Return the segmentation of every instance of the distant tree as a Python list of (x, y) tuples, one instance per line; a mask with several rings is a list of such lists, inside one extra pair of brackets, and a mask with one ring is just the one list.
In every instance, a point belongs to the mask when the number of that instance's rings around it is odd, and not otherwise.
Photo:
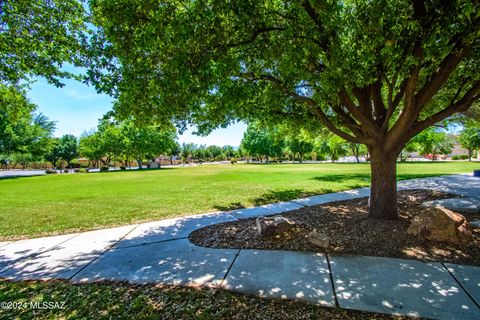
[(66, 134), (61, 137), (58, 145), (60, 158), (66, 161), (68, 167), (71, 167), (71, 161), (79, 156), (78, 147), (78, 142), (77, 138), (73, 135), (69, 134)]
[(207, 149), (206, 145), (200, 145), (194, 144), (192, 148), (192, 152), (191, 156), (195, 161), (199, 162), (208, 161), (208, 159), (210, 156), (210, 154)]
[(408, 158), (409, 154), (418, 150), (419, 150), (419, 148), (418, 143), (414, 141), (410, 141), (404, 148), (400, 154), (399, 157), (400, 157), (400, 161), (404, 162)]
[(51, 141), (49, 149), (47, 151), (44, 156), (44, 159), (52, 164), (54, 168), (59, 168), (61, 165), (63, 161), (62, 156), (62, 152), (60, 144), (60, 138), (52, 138)]
[(122, 134), (124, 137), (124, 143), (125, 153), (136, 160), (140, 169), (142, 169), (142, 164), (145, 159), (150, 159), (152, 160), (160, 155), (168, 153), (175, 146), (176, 132), (172, 127), (162, 127), (149, 125), (145, 126), (139, 125), (132, 121), (125, 121), (122, 126)]
[(267, 164), (269, 161), (269, 157), (277, 153), (279, 144), (276, 144), (275, 137), (272, 133), (272, 131), (265, 127), (263, 127), (258, 123), (253, 123), (248, 126), (245, 132), (242, 140), (242, 144), (243, 148), (247, 151), (249, 155), (254, 156), (259, 156), (261, 163), (264, 157)]
[(312, 139), (303, 131), (299, 132), (296, 132), (292, 135), (287, 137), (285, 141), (288, 148), (292, 153), (295, 161), (295, 157), (298, 156), (299, 162), (302, 163), (303, 161), (304, 155), (313, 151), (314, 147)]
[(125, 132), (127, 124), (126, 123), (121, 123), (109, 117), (104, 117), (99, 122), (97, 129), (100, 144), (99, 147), (99, 153), (103, 153), (100, 159), (104, 166), (108, 167), (113, 159), (113, 164), (115, 167), (116, 160), (124, 154), (128, 160), (128, 153), (129, 141)]
[(218, 160), (222, 155), (222, 148), (216, 145), (211, 145), (206, 148), (206, 150), (207, 152), (211, 158), (212, 161)]
[(180, 154), (182, 159), (183, 163), (185, 163), (188, 161), (189, 157), (193, 157), (193, 154), (196, 148), (195, 144), (191, 143), (182, 143), (181, 150)]
[(439, 131), (433, 128), (430, 128), (425, 130), (411, 140), (418, 145), (418, 151), (422, 154), (427, 156), (431, 154), (431, 161), (435, 160), (435, 155), (445, 155), (451, 153), (454, 145), (452, 138), (448, 136), (445, 132)]
[(334, 162), (342, 156), (348, 155), (348, 145), (346, 141), (339, 137), (335, 135), (330, 134), (324, 138), (317, 139), (316, 144), (316, 149), (319, 154), (328, 155), (331, 161)]
[(471, 161), (472, 153), (472, 151), (480, 149), (480, 125), (471, 125), (469, 126), (464, 128), (460, 134), (458, 138), (459, 141), (462, 147), (468, 150), (468, 155), (469, 161)]
[(170, 164), (174, 165), (173, 164), (173, 159), (175, 156), (179, 156), (181, 152), (181, 147), (177, 141), (176, 141), (172, 144), (171, 148), (168, 153), (169, 153), (170, 157)]
[(356, 162), (359, 163), (360, 161), (360, 156), (366, 154), (367, 152), (367, 148), (362, 144), (351, 142), (347, 144), (348, 145), (350, 149), (351, 153), (355, 158)]
[(101, 134), (97, 131), (91, 131), (93, 132), (86, 133), (81, 136), (79, 142), (79, 152), (81, 156), (87, 158), (92, 163), (94, 167), (97, 167), (104, 154), (102, 139)]
[(11, 87), (7, 87), (0, 84), (0, 154), (5, 161), (13, 162), (15, 167), (19, 163), (25, 168), (30, 162), (43, 160), (43, 156), (47, 151), (55, 126), (54, 122), (50, 121), (46, 116), (40, 113), (35, 113), (36, 106), (27, 99), (25, 91)]
[(227, 145), (222, 148), (223, 151), (222, 151), (228, 161), (229, 160), (234, 157), (235, 157), (235, 150), (232, 146), (228, 145)]

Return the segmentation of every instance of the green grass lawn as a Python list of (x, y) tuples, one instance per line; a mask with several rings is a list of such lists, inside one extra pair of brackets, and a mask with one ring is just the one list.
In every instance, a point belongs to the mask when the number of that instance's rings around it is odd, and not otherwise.
[[(154, 170), (77, 174), (66, 174), (4, 179), (0, 179), (0, 239), (40, 236), (47, 234), (64, 233), (166, 218), (170, 217), (252, 206), (311, 195), (361, 187), (369, 185), (369, 164), (310, 164), (246, 165), (206, 165), (191, 167)], [(455, 173), (468, 172), (480, 167), (480, 163), (457, 162), (451, 163), (404, 163), (398, 165), (398, 179), (405, 179)]]

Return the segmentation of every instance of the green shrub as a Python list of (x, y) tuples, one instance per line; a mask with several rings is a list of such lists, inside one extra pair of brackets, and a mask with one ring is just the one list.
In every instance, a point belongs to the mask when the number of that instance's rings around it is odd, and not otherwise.
[(108, 167), (104, 166), (102, 167), (100, 167), (100, 172), (105, 172), (109, 170)]
[(235, 158), (231, 158), (230, 160), (231, 164), (233, 164), (237, 163), (237, 159)]
[(468, 159), (468, 155), (454, 155), (456, 156), (452, 156), (452, 160), (466, 160)]
[(124, 166), (120, 166), (120, 170), (126, 170), (126, 167)]
[(54, 170), (52, 169), (49, 169), (45, 170), (45, 173), (48, 174), (56, 174), (58, 173)]

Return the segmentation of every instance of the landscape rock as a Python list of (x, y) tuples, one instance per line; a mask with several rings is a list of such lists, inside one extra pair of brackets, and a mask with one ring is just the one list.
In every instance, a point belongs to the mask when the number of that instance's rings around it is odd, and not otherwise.
[(281, 234), (289, 231), (296, 226), (296, 223), (286, 218), (282, 217), (256, 217), (256, 226), (258, 233), (264, 236), (271, 236), (277, 234)]
[(311, 231), (307, 236), (308, 240), (313, 244), (319, 247), (324, 248), (328, 248), (330, 243), (329, 237), (326, 234), (315, 231)]
[(436, 207), (434, 208), (428, 208), (423, 212), (412, 219), (409, 227), (406, 233), (414, 235), (426, 240), (448, 242), (457, 244), (472, 241), (472, 235), (469, 229), (468, 224), (464, 216), (441, 207)]

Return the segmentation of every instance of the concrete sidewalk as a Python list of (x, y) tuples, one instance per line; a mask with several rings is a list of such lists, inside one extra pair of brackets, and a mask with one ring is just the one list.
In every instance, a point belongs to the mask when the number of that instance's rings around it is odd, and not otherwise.
[[(189, 242), (188, 236), (192, 231), (205, 226), (240, 219), (275, 214), (313, 205), (368, 196), (368, 188), (322, 195), (259, 207), (179, 218), (68, 235), (0, 243), (0, 277), (16, 280), (33, 279), (67, 279), (73, 282), (90, 282), (102, 280), (124, 280), (134, 283), (159, 283), (216, 287), (264, 297), (300, 300), (318, 305), (392, 314), (418, 316), (436, 319), (480, 319), (480, 267), (466, 266), (444, 263), (424, 263), (418, 261), (377, 257), (355, 256), (263, 250), (215, 249), (199, 247)], [(425, 188), (446, 191), (460, 195), (475, 204), (480, 203), (480, 179), (465, 175), (455, 175), (398, 182), (400, 189), (420, 189)]]

